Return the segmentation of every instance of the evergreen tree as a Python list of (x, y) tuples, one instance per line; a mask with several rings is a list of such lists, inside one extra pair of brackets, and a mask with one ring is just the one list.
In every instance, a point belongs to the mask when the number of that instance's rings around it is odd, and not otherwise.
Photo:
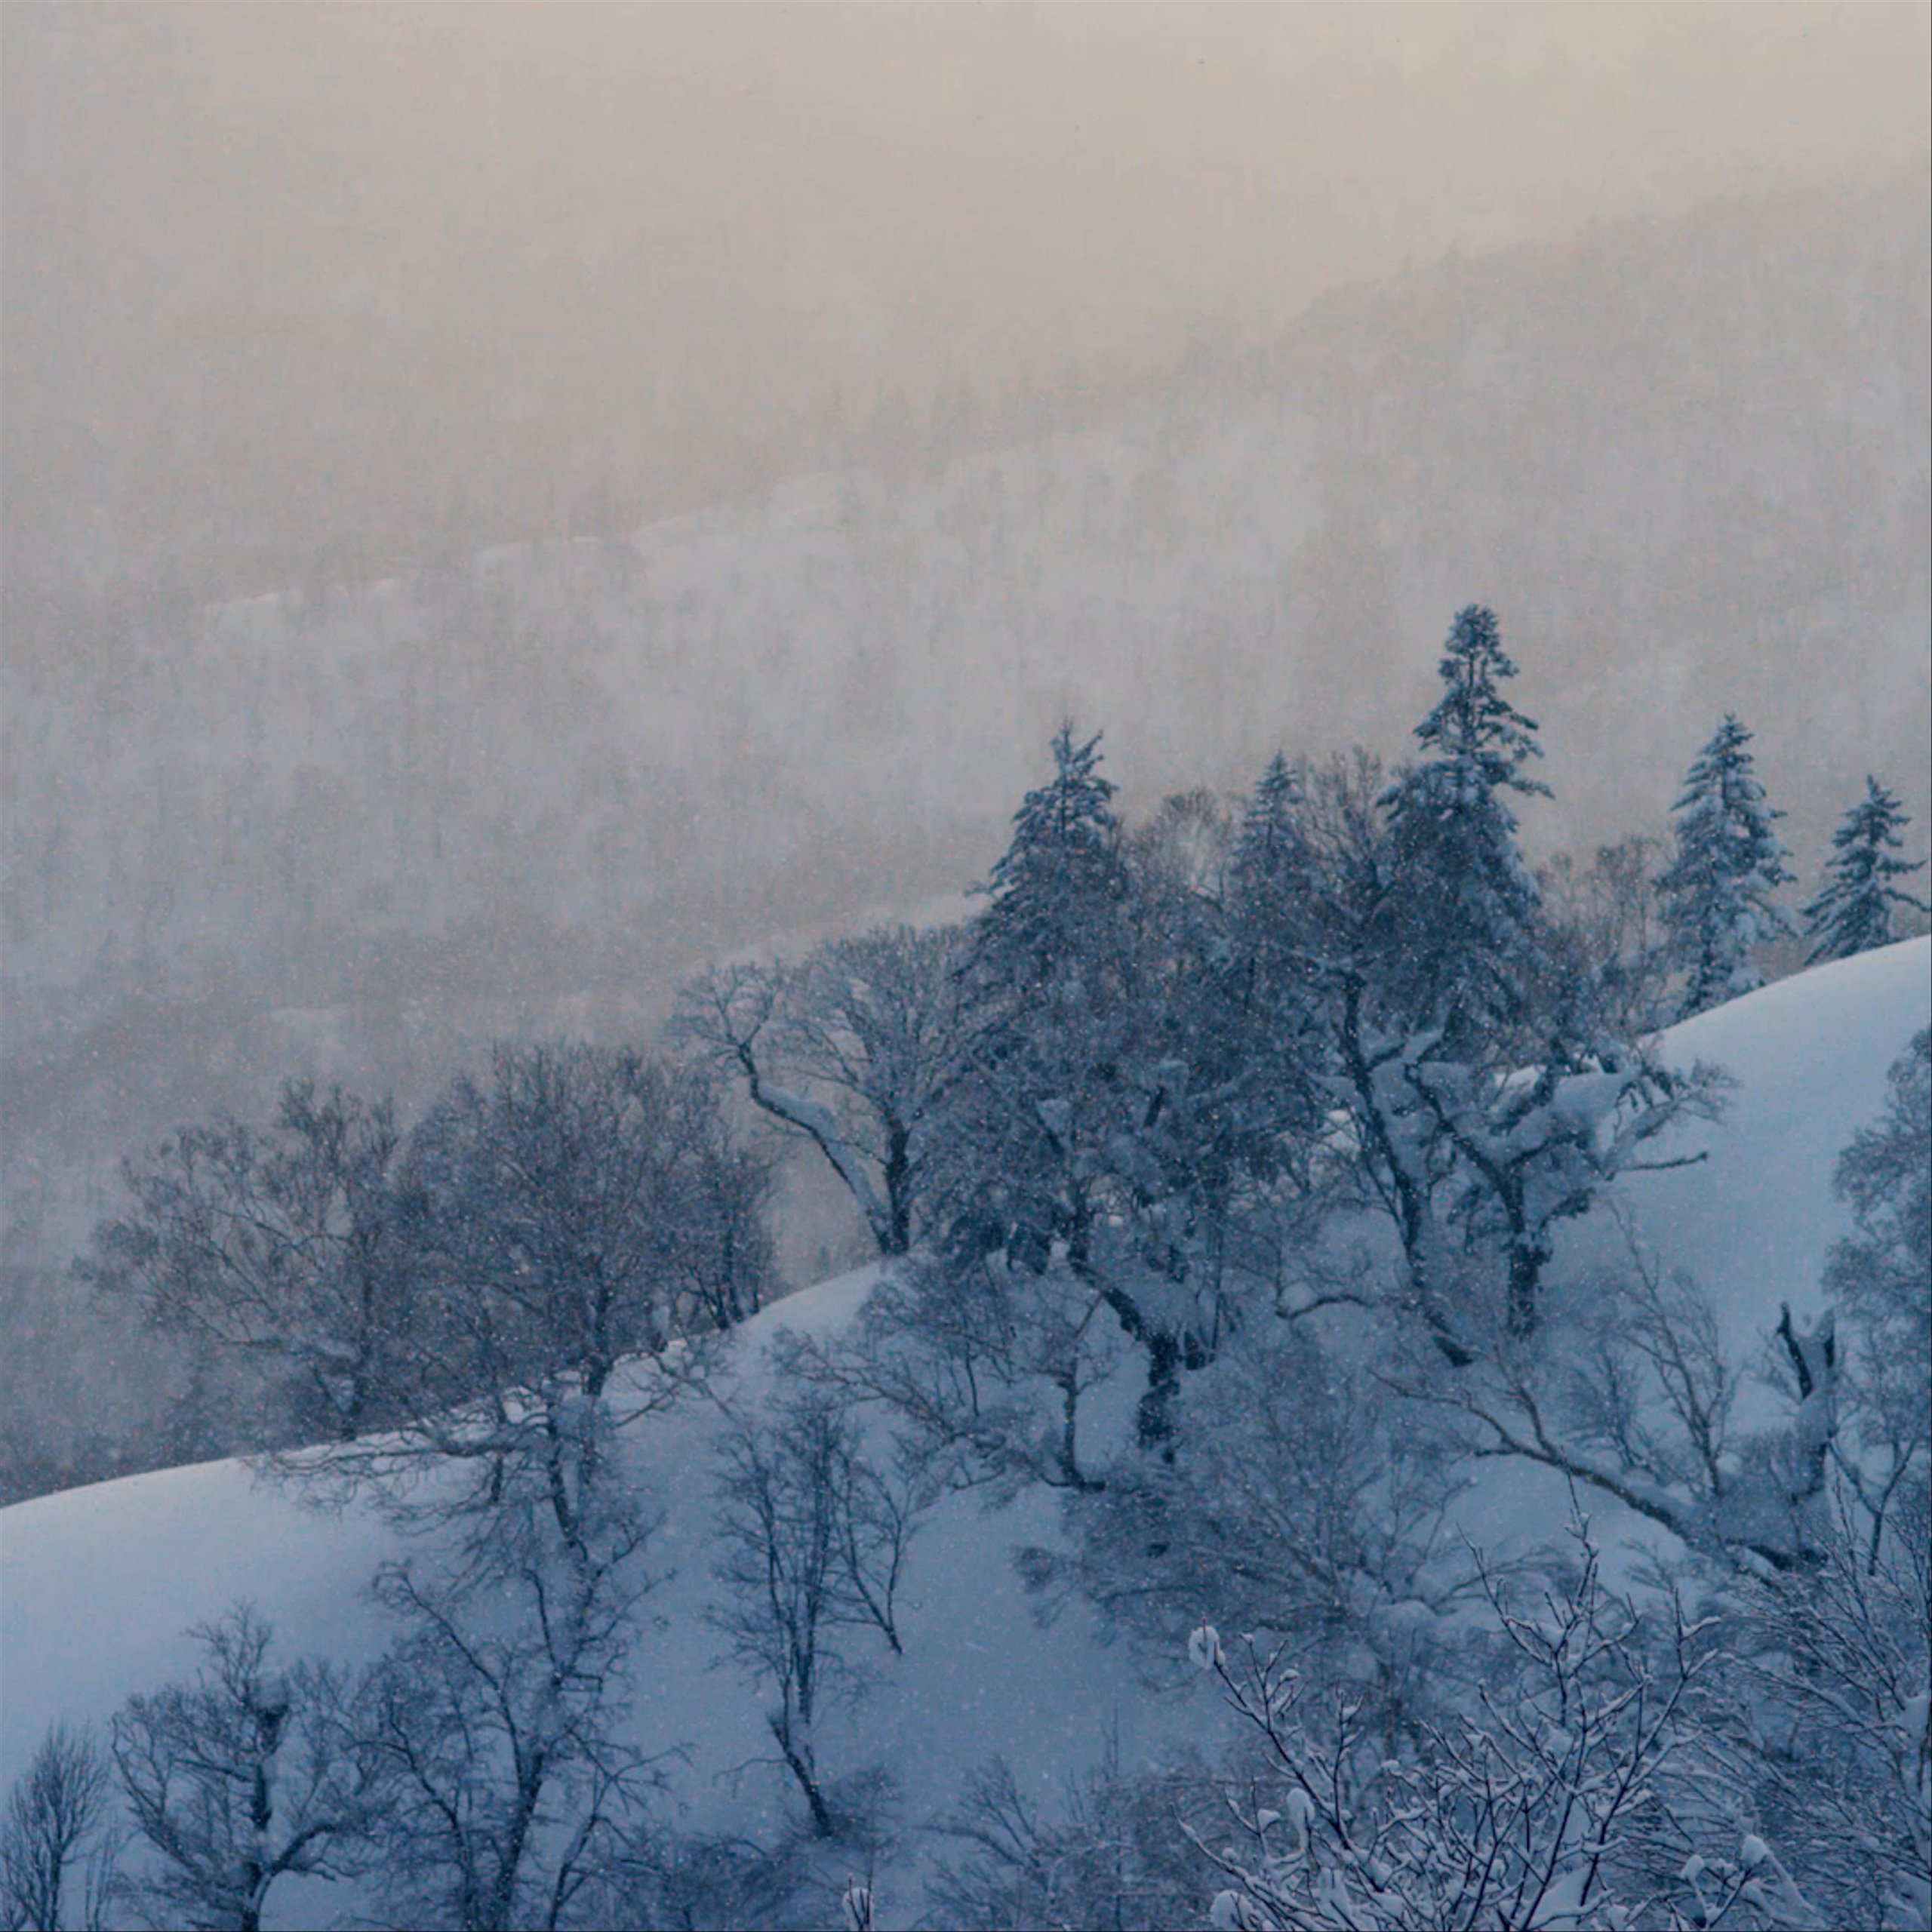
[(1694, 760), (1673, 812), (1675, 857), (1657, 881), (1675, 962), (1687, 975), (1678, 1014), (1684, 1018), (1755, 989), (1763, 983), (1752, 955), (1768, 938), (1795, 929), (1789, 913), (1771, 902), (1774, 888), (1792, 878), (1784, 863), (1788, 854), (1771, 828), (1781, 814), (1770, 809), (1753, 774), (1750, 731), (1734, 714), (1728, 714)]
[[(1168, 1442), (1181, 1367), (1204, 1358), (1201, 1334), (1212, 1331), (1211, 1280), (1197, 1275), (1190, 1234), (1214, 1215), (1216, 1184), (1246, 1128), (1250, 1069), (1226, 1066), (1201, 988), (1217, 976), (1218, 907), (1174, 869), (1174, 848), (1157, 840), (1146, 850), (1139, 888), (1098, 763), (1097, 738), (1078, 741), (1069, 724), (1054, 740), (1054, 776), (1022, 802), (1010, 846), (990, 875), (990, 903), (977, 923), (968, 974), (974, 1004), (968, 1066), (952, 1091), (946, 1140), (961, 1175), (942, 1246), (971, 1264), (998, 1251), (1034, 1284), (1023, 1292), (1032, 1319), (1060, 1331), (1061, 1354), (1051, 1374), (1069, 1404), (1075, 1401), (1091, 1315), (1105, 1306), (1148, 1364), (1137, 1428), (1144, 1447)], [(1085, 1303), (1070, 1324), (1049, 1312)]]
[(1091, 1221), (1099, 1176), (1091, 1154), (1121, 1102), (1118, 1075), (1131, 1023), (1125, 987), (1131, 958), (1130, 881), (1109, 782), (1099, 771), (1098, 737), (1081, 741), (1066, 722), (1053, 739), (1054, 776), (1026, 795), (1014, 817), (1011, 842), (989, 874), (988, 904), (973, 924), (964, 969), (968, 1036), (963, 1070), (950, 1103), (941, 1190), (950, 1200), (946, 1241), (972, 1251), (1001, 1247), (1041, 1266), (1057, 1238), (1081, 1244)]
[(1894, 942), (1895, 908), (1907, 906), (1922, 912), (1932, 910), (1926, 903), (1890, 882), (1924, 869), (1924, 860), (1912, 863), (1889, 855), (1900, 848), (1900, 832), (1909, 820), (1897, 799), (1868, 775), (1866, 796), (1847, 811), (1832, 838), (1836, 855), (1828, 863), (1824, 883), (1804, 912), (1806, 937), (1813, 943), (1807, 964), (1849, 957)]
[(1256, 783), (1236, 831), (1226, 875), (1226, 924), (1233, 954), (1236, 983), (1251, 1000), (1271, 1005), (1303, 977), (1297, 964), (1296, 954), (1310, 934), (1312, 869), (1307, 838), (1298, 819), (1302, 799), (1300, 774), (1277, 752)]
[(1380, 872), (1380, 903), (1370, 924), (1383, 986), (1416, 1024), (1441, 1027), (1451, 1038), (1519, 1020), (1535, 958), (1540, 898), (1517, 844), (1517, 823), (1503, 795), (1509, 792), (1548, 796), (1548, 788), (1524, 775), (1524, 765), (1541, 754), (1534, 721), (1515, 710), (1499, 689), (1518, 669), (1502, 648), (1495, 614), (1474, 605), (1457, 614), (1439, 666), (1444, 693), (1414, 734), (1428, 754), (1383, 794), (1386, 829)]
[(1056, 769), (1049, 783), (1026, 794), (1017, 814), (1009, 848), (991, 869), (989, 905), (979, 921), (975, 956), (980, 974), (1021, 995), (1084, 974), (1103, 962), (1128, 890), (1119, 823), (1110, 804), (1115, 787), (1100, 773), (1100, 734), (1079, 743), (1070, 721), (1064, 721), (1051, 743)]
[(955, 1201), (954, 1235), (969, 1247), (1004, 1246), (1033, 1264), (1043, 1262), (1056, 1238), (1083, 1247), (1101, 1181), (1094, 1152), (1116, 1121), (1126, 1094), (1118, 1076), (1132, 1035), (1131, 882), (1109, 781), (1100, 774), (1099, 737), (1079, 740), (1069, 721), (1053, 739), (1054, 776), (1026, 795), (1014, 816), (1012, 840), (989, 875), (988, 905), (975, 923), (968, 952), (968, 1072), (955, 1093), (949, 1137), (958, 1171), (946, 1189)]
[[(1321, 867), (1309, 829), (1303, 772), (1277, 752), (1257, 781), (1234, 838), (1220, 919), (1198, 960), (1186, 962), (1164, 1004), (1171, 1013), (1180, 1014), (1192, 996), (1202, 1010), (1191, 1019), (1194, 1045), (1184, 1054), (1204, 1081), (1222, 1089), (1245, 1082), (1247, 1094), (1240, 1105), (1223, 1108), (1231, 1124), (1243, 1116), (1264, 1142), (1277, 1140), (1287, 1121), (1297, 1118), (1307, 1128), (1325, 987), (1313, 961), (1325, 936)], [(1271, 1169), (1275, 1163), (1251, 1144), (1243, 1164), (1251, 1171)]]
[(1492, 611), (1472, 605), (1457, 614), (1438, 669), (1445, 688), (1444, 695), (1415, 732), (1415, 737), (1441, 761), (1478, 772), (1487, 789), (1506, 789), (1548, 795), (1547, 788), (1520, 776), (1527, 759), (1541, 756), (1535, 722), (1514, 709), (1497, 688), (1500, 681), (1516, 676), (1518, 669), (1501, 648), (1498, 623)]
[(1235, 840), (1231, 869), (1237, 895), (1245, 900), (1272, 895), (1291, 879), (1305, 859), (1304, 843), (1294, 816), (1302, 795), (1299, 774), (1278, 750), (1264, 770), (1248, 802)]

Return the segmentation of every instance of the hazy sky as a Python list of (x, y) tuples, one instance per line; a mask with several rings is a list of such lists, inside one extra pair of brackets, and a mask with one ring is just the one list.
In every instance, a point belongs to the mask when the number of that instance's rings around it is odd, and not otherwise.
[[(35, 540), (90, 518), (113, 540), (189, 549), (259, 518), (281, 530), (355, 521), (354, 495), (469, 468), (594, 464), (596, 440), (755, 440), (777, 417), (836, 420), (878, 383), (1039, 382), (1104, 358), (1132, 359), (1189, 328), (1270, 331), (1324, 288), (1432, 258), (1789, 180), (1896, 166), (1927, 142), (1928, 11), (1922, 6), (169, 6), (52, 8), (15, 2), (4, 8), (5, 365), (9, 521)], [(488, 420), (503, 450), (464, 434)]]

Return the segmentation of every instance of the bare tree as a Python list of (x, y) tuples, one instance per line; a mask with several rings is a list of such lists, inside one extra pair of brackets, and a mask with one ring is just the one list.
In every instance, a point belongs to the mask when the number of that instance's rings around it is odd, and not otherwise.
[(1888, 1104), (1878, 1123), (1856, 1134), (1837, 1165), (1836, 1189), (1854, 1210), (1855, 1232), (1833, 1247), (1825, 1271), (1835, 1330), (1798, 1337), (1786, 1314), (1780, 1336), (1790, 1355), (1790, 1391), (1817, 1420), (1804, 1443), (1806, 1474), (1819, 1484), (1801, 1563), (1747, 1576), (1737, 1583), (1743, 1667), (1727, 1712), (1737, 1752), (1733, 1773), (1801, 1861), (1831, 1923), (1918, 1926), (1932, 1918), (1932, 1490), (1926, 1447), (1932, 1423), (1932, 1256), (1928, 1256), (1928, 1190), (1932, 1190), (1932, 1035), (1921, 1032), (1890, 1069)]
[(881, 1470), (867, 1460), (857, 1428), (835, 1391), (811, 1383), (780, 1401), (764, 1427), (735, 1422), (721, 1441), (718, 1531), (724, 1550), (715, 1574), (726, 1591), (710, 1618), (728, 1641), (729, 1657), (775, 1695), (767, 1722), (784, 1763), (804, 1798), (817, 1835), (835, 1836), (841, 1822), (818, 1761), (816, 1721), (829, 1702), (862, 1689), (867, 1674), (843, 1641), (845, 1632), (871, 1629), (900, 1654), (896, 1597), (912, 1541), (934, 1494), (930, 1478), (917, 1461), (900, 1461)]
[(1466, 1478), (1452, 1432), (1429, 1413), (1392, 1400), (1372, 1368), (1324, 1351), (1306, 1328), (1268, 1323), (1242, 1329), (1190, 1383), (1173, 1458), (1124, 1457), (1109, 1469), (1106, 1488), (1069, 1520), (1066, 1554), (1032, 1559), (1035, 1575), (1063, 1574), (1113, 1622), (1168, 1656), (1206, 1602), (1241, 1628), (1293, 1641), (1299, 1663), (1361, 1700), (1364, 1721), (1394, 1748), (1419, 1716), (1438, 1709), (1459, 1669), (1448, 1636), (1476, 1592), (1464, 1550), (1448, 1527), (1449, 1512)]
[(1665, 995), (1672, 969), (1653, 875), (1662, 849), (1659, 841), (1634, 833), (1614, 844), (1597, 846), (1587, 866), (1581, 866), (1567, 853), (1558, 854), (1538, 875), (1553, 944), (1567, 971), (1591, 986), (1597, 1004), (1620, 1032), (1635, 1038), (1651, 1034), (1666, 1017)]
[(601, 1879), (584, 1890), (582, 1923), (697, 1932), (725, 1925), (749, 1932), (780, 1932), (781, 1928), (826, 1923), (829, 1886), (824, 1870), (827, 1845), (815, 1838), (786, 1832), (769, 1846), (743, 1838), (679, 1832), (654, 1819), (634, 1833)]
[(1330, 965), (1335, 992), (1335, 1097), (1347, 1111), (1350, 1135), (1369, 1189), (1387, 1214), (1401, 1243), (1408, 1297), (1451, 1360), (1471, 1360), (1473, 1332), (1463, 1319), (1470, 1295), (1494, 1295), (1506, 1309), (1511, 1332), (1526, 1335), (1535, 1325), (1557, 1227), (1583, 1214), (1623, 1174), (1691, 1164), (1703, 1156), (1658, 1157), (1659, 1138), (1680, 1119), (1716, 1117), (1724, 1078), (1701, 1063), (1685, 1075), (1665, 1067), (1636, 1045), (1599, 1030), (1586, 1012), (1549, 1014), (1539, 1056), (1526, 1065), (1524, 1033), (1451, 1051), (1440, 1026), (1395, 1026), (1380, 1017), (1372, 976), (1350, 962)]
[[(1597, 1552), (1580, 1524), (1582, 1564), (1567, 1589), (1525, 1607), (1490, 1589), (1494, 1623), (1514, 1663), (1463, 1719), (1426, 1727), (1415, 1752), (1393, 1758), (1366, 1743), (1352, 1700), (1326, 1715), (1303, 1715), (1309, 1694), (1287, 1656), (1241, 1640), (1230, 1654), (1211, 1625), (1189, 1638), (1190, 1655), (1215, 1680), (1261, 1752), (1260, 1774), (1222, 1783), (1220, 1820), (1183, 1826), (1189, 1838), (1232, 1881), (1210, 1914), (1214, 1925), (1274, 1932), (1390, 1932), (1423, 1925), (1484, 1932), (1645, 1922), (1718, 1924), (1741, 1898), (1755, 1906), (1788, 1881), (1761, 1841), (1746, 1838), (1735, 1860), (1700, 1857), (1669, 1803), (1674, 1772), (1698, 1768), (1686, 1699), (1712, 1660), (1706, 1627), (1676, 1614), (1654, 1646), (1635, 1610), (1603, 1587)], [(1719, 1896), (1697, 1897), (1706, 1874)]]
[(963, 1849), (940, 1868), (930, 1888), (937, 1922), (974, 1932), (1014, 1927), (1157, 1927), (1193, 1923), (1215, 1868), (1174, 1829), (1175, 1806), (1186, 1794), (1186, 1781), (1177, 1774), (1129, 1776), (1112, 1749), (1097, 1766), (1065, 1780), (1057, 1804), (1029, 1798), (1002, 1758), (970, 1774), (958, 1805), (941, 1829)]
[(1834, 1177), (1835, 1192), (1853, 1209), (1856, 1232), (1835, 1244), (1828, 1260), (1824, 1282), (1844, 1329), (1850, 1358), (1845, 1392), (1851, 1426), (1846, 1433), (1856, 1452), (1841, 1454), (1839, 1465), (1866, 1509), (1875, 1551), (1890, 1508), (1932, 1481), (1932, 1410), (1925, 1392), (1932, 1378), (1932, 1030), (1922, 1030), (1889, 1070), (1888, 1105), (1879, 1122), (1857, 1133), (1841, 1155)]
[(371, 1827), (392, 1906), (402, 1916), (432, 1915), (473, 1932), (532, 1924), (552, 1929), (573, 1922), (581, 1894), (606, 1878), (654, 1778), (651, 1764), (620, 1737), (626, 1661), (637, 1633), (636, 1605), (653, 1583), (639, 1562), (649, 1525), (622, 1509), (594, 1528), (580, 1528), (579, 1554), (560, 1558), (548, 1527), (528, 1512), (515, 1549), (495, 1548), (485, 1571), (432, 1579), (409, 1565), (387, 1565), (376, 1579), (378, 1598), (406, 1621), (409, 1633), (369, 1675), (352, 1714), (355, 1750), (384, 1797)]
[(1072, 1492), (1097, 1492), (1104, 1484), (1088, 1462), (1080, 1432), (1086, 1397), (1117, 1367), (1121, 1346), (1103, 1296), (1064, 1266), (1035, 1275), (997, 1252), (950, 1257), (915, 1257), (890, 1272), (871, 1295), (850, 1334), (831, 1344), (801, 1342), (794, 1355), (800, 1370), (854, 1401), (883, 1404), (906, 1427), (937, 1478), (957, 1488), (983, 1487), (1003, 1497), (1032, 1482)]
[(97, 1231), (94, 1255), (82, 1271), (101, 1291), (134, 1300), (159, 1323), (241, 1355), (284, 1364), (306, 1385), (332, 1432), (346, 1440), (394, 1415), (414, 1309), (395, 1171), (402, 1142), (389, 1102), (371, 1105), (338, 1087), (319, 1093), (310, 1081), (287, 1082), (273, 1126), (263, 1131), (227, 1118), (186, 1129), (122, 1172), (135, 1209)]
[(737, 1140), (707, 1094), (702, 1106), (695, 1109), (680, 1199), (685, 1232), (675, 1248), (672, 1272), (679, 1287), (678, 1325), (684, 1330), (724, 1331), (752, 1316), (775, 1293), (776, 1264), (765, 1211), (771, 1195), (772, 1172), (769, 1160)]
[(109, 1839), (112, 1781), (108, 1760), (90, 1731), (60, 1723), (50, 1728), (8, 1793), (4, 1815), (0, 1815), (0, 1925), (8, 1932), (61, 1932), (68, 1927), (94, 1928), (103, 1924), (113, 1870), (113, 1847)]
[(1460, 1415), (1469, 1426), (1469, 1447), (1477, 1457), (1508, 1456), (1537, 1463), (1616, 1500), (1669, 1531), (1688, 1549), (1776, 1573), (1808, 1562), (1826, 1495), (1828, 1460), (1835, 1435), (1840, 1371), (1831, 1315), (1807, 1331), (1785, 1315), (1768, 1343), (1783, 1364), (1793, 1407), (1789, 1417), (1752, 1433), (1737, 1427), (1734, 1411), (1742, 1371), (1724, 1349), (1707, 1295), (1685, 1275), (1666, 1273), (1631, 1240), (1626, 1265), (1569, 1284), (1544, 1333), (1527, 1337), (1494, 1333), (1484, 1337), (1476, 1366), (1429, 1373), (1420, 1355), (1395, 1377), (1407, 1394)]
[(826, 944), (796, 967), (740, 965), (715, 969), (684, 989), (675, 1029), (743, 1080), (751, 1102), (787, 1131), (810, 1140), (839, 1176), (884, 1255), (903, 1254), (915, 1239), (943, 1150), (940, 1112), (961, 1069), (967, 1035), (958, 934), (948, 929), (921, 933), (903, 925)]
[(755, 1186), (755, 1172), (706, 1167), (724, 1142), (711, 1095), (700, 1077), (623, 1049), (559, 1044), (494, 1049), (487, 1085), (460, 1080), (416, 1131), (410, 1149), (411, 1175), (426, 1196), (431, 1257), (491, 1304), (493, 1343), (506, 1367), (540, 1374), (567, 1364), (595, 1399), (625, 1355), (660, 1351), (674, 1336), (701, 1327), (705, 1303), (740, 1305), (757, 1294), (741, 1281), (743, 1255), (728, 1256), (706, 1223), (718, 1190)]
[(1820, 1912), (1811, 1923), (1882, 1926), (1900, 1932), (1932, 1922), (1932, 1527), (1922, 1487), (1901, 1494), (1875, 1540), (1864, 1506), (1841, 1484), (1803, 1567), (1740, 1580), (1736, 1594), (1738, 1660), (1719, 1702), (1728, 1746), (1724, 1772), (1743, 1802), (1797, 1860)]
[(343, 1685), (331, 1669), (305, 1662), (281, 1669), (269, 1666), (272, 1629), (245, 1604), (193, 1632), (206, 1654), (193, 1681), (131, 1697), (113, 1723), (113, 1757), (137, 1828), (158, 1856), (158, 1868), (137, 1887), (173, 1922), (189, 1922), (241, 1932), (257, 1932), (270, 1891), (288, 1875), (337, 1878), (353, 1870), (371, 1798), (341, 1730)]

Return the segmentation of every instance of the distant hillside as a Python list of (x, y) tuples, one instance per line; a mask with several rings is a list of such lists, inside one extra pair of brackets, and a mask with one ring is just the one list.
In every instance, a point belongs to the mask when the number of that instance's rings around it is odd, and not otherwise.
[(958, 888), (982, 870), (1062, 711), (1106, 727), (1109, 767), (1135, 807), (1183, 784), (1242, 785), (1272, 747), (1316, 751), (1358, 736), (1397, 755), (1425, 701), (1449, 614), (1472, 598), (1494, 603), (1545, 738), (1556, 801), (1525, 814), (1533, 848), (1660, 829), (1685, 760), (1727, 706), (1758, 728), (1761, 771), (1807, 875), (1832, 819), (1872, 769), (1924, 820), (1927, 755), (1928, 306), (1927, 185), (1918, 174), (1878, 189), (1789, 195), (1437, 267), (1318, 306), (1269, 349), (1208, 350), (1095, 426), (1004, 441), (964, 403), (937, 445), (967, 453), (830, 473), (620, 537), (512, 547), (405, 580), (309, 586), (196, 616), (152, 597), (118, 604), (69, 657), (9, 663), (5, 720), (5, 1097), (14, 1221), (69, 1229), (122, 1147), (219, 1100), (249, 1106), (292, 1063), (411, 1084), (500, 1030), (636, 1031), (685, 965), (783, 927)]

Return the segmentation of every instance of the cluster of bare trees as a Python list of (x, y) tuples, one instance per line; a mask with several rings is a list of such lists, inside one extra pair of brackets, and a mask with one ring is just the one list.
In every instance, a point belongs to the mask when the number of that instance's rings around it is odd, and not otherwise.
[[(354, 1492), (426, 1537), (374, 1581), (400, 1633), (389, 1653), (352, 1683), (316, 1664), (270, 1667), (268, 1629), (245, 1607), (199, 1634), (207, 1660), (195, 1683), (131, 1701), (116, 1721), (112, 1755), (127, 1815), (145, 1850), (122, 1892), (162, 1918), (254, 1927), (271, 1887), (368, 1874), (398, 1915), (469, 1927), (574, 1922), (620, 1861), (654, 1780), (651, 1765), (625, 1738), (626, 1663), (655, 1575), (648, 1552), (657, 1517), (617, 1451), (622, 1431), (702, 1385), (721, 1337), (769, 1297), (774, 1276), (762, 1209), (768, 1168), (735, 1137), (703, 1073), (626, 1050), (562, 1045), (497, 1049), (483, 1079), (460, 1078), (405, 1133), (388, 1106), (293, 1081), (267, 1128), (224, 1120), (186, 1130), (126, 1172), (133, 1209), (101, 1230), (89, 1268), (98, 1287), (228, 1353), (275, 1364), (292, 1397), (281, 1476), (318, 1500)], [(57, 1923), (60, 1900), (39, 1883), (22, 1922)]]
[[(372, 1581), (398, 1633), (389, 1652), (352, 1679), (316, 1663), (273, 1662), (269, 1629), (246, 1605), (195, 1634), (205, 1660), (194, 1680), (131, 1700), (115, 1721), (110, 1753), (58, 1732), (15, 1793), (19, 1819), (7, 1845), (9, 1911), (19, 1924), (54, 1925), (108, 1909), (252, 1928), (270, 1894), (352, 1878), (401, 1917), (469, 1928), (635, 1921), (733, 1898), (783, 1914), (830, 1881), (795, 1845), (733, 1847), (681, 1841), (650, 1811), (659, 1767), (632, 1740), (629, 1666), (659, 1571), (650, 1550), (658, 1518), (620, 1445), (632, 1423), (696, 1395), (715, 1404), (719, 1657), (771, 1691), (771, 1734), (806, 1812), (804, 1839), (857, 1844), (872, 1812), (866, 1777), (833, 1779), (820, 1767), (817, 1717), (863, 1688), (870, 1667), (852, 1640), (869, 1632), (885, 1656), (900, 1651), (897, 1595), (912, 1537), (940, 1487), (916, 1455), (897, 1459), (822, 1383), (805, 1380), (765, 1413), (732, 1408), (713, 1377), (730, 1332), (770, 1297), (774, 1277), (764, 1210), (770, 1164), (734, 1133), (706, 1068), (620, 1050), (561, 1045), (497, 1049), (484, 1078), (459, 1079), (405, 1132), (389, 1106), (291, 1081), (266, 1128), (226, 1119), (187, 1129), (126, 1170), (131, 1209), (101, 1229), (88, 1267), (97, 1285), (232, 1359), (269, 1363), (285, 1380), (297, 1440), (272, 1458), (278, 1476), (318, 1501), (358, 1495), (416, 1537)], [(120, 1863), (95, 1847), (110, 1816), (122, 1821)]]
[(552, 1630), (501, 1610), (489, 1618), (401, 1574), (383, 1583), (414, 1620), (411, 1632), (379, 1663), (353, 1677), (307, 1659), (287, 1663), (274, 1654), (272, 1630), (245, 1604), (194, 1632), (202, 1658), (192, 1678), (130, 1697), (115, 1717), (105, 1749), (91, 1735), (57, 1728), (17, 1782), (0, 1839), (0, 1921), (16, 1932), (147, 1923), (257, 1932), (267, 1916), (318, 1920), (337, 1881), (365, 1881), (397, 1920), (476, 1928), (580, 1924), (580, 1895), (608, 1870), (623, 1829), (639, 1818), (650, 1769), (611, 1731), (621, 1601), (607, 1603), (592, 1629)]
[(473, 1400), (503, 1406), (564, 1372), (595, 1401), (622, 1358), (734, 1324), (769, 1298), (774, 1276), (763, 1214), (768, 1168), (731, 1132), (712, 1084), (699, 1072), (626, 1050), (560, 1044), (496, 1049), (486, 1079), (460, 1078), (405, 1133), (390, 1105), (292, 1080), (266, 1128), (226, 1118), (188, 1128), (124, 1169), (131, 1209), (103, 1226), (84, 1269), (97, 1287), (225, 1356), (257, 1361), (284, 1395), (281, 1440), (358, 1441), (374, 1430), (439, 1431), (454, 1454), (450, 1414)]

